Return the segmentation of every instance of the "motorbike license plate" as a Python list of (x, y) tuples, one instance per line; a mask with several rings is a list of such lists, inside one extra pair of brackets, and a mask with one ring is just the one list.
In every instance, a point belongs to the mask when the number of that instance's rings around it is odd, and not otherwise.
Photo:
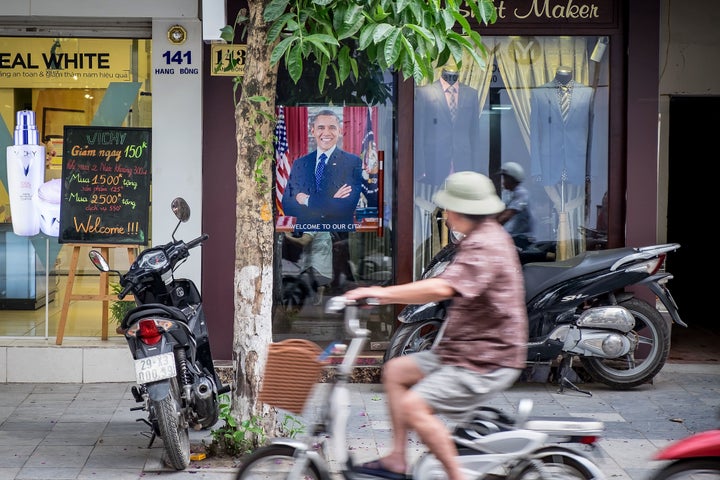
[(174, 355), (172, 352), (162, 354), (135, 360), (135, 367), (137, 383), (142, 384), (158, 381), (164, 379), (171, 378), (176, 375), (176, 369)]

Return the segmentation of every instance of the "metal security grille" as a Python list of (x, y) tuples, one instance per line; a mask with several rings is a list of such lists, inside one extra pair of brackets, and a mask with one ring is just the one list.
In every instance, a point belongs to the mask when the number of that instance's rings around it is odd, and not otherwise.
[(150, 19), (124, 18), (72, 18), (26, 17), (0, 16), (0, 36), (67, 37), (133, 38), (151, 38), (151, 31), (152, 23)]

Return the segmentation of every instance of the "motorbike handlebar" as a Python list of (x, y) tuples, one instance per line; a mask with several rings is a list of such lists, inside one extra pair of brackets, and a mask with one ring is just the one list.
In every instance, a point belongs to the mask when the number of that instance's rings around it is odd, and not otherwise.
[(121, 300), (131, 292), (133, 286), (132, 283), (128, 283), (118, 295), (118, 299)]
[(196, 247), (209, 238), (209, 234), (203, 234), (198, 237), (197, 238), (190, 241), (185, 244), (187, 249), (190, 249)]

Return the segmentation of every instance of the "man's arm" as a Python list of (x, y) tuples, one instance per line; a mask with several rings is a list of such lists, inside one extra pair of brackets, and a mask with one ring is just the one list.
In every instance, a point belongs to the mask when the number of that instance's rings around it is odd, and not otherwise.
[(285, 190), (283, 194), (282, 204), (284, 214), (288, 216), (301, 217), (306, 211), (306, 207), (298, 202), (297, 197), (298, 193), (304, 193), (303, 184), (305, 183), (304, 176), (303, 167), (306, 161), (306, 157), (301, 157), (293, 163)]
[(404, 284), (384, 287), (376, 286), (358, 288), (347, 292), (345, 295), (348, 299), (376, 298), (380, 304), (422, 304), (433, 301), (440, 301), (452, 298), (455, 294), (455, 290), (450, 283), (441, 278), (430, 278)]
[(517, 214), (529, 208), (529, 195), (527, 191), (524, 187), (518, 185), (514, 191), (510, 200), (507, 204), (505, 210), (503, 211), (496, 217), (499, 223), (503, 225)]
[(291, 232), (285, 232), (286, 239), (303, 247), (304, 247), (311, 243), (313, 239), (313, 236), (307, 233), (303, 233), (300, 237), (295, 237)]
[(497, 219), (499, 223), (503, 225), (519, 212), (515, 209), (507, 208), (497, 215)]
[[(362, 161), (359, 156), (337, 149), (329, 161), (338, 164), (330, 170), (326, 167), (325, 174), (331, 176), (328, 181), (326, 194), (320, 196), (311, 194), (308, 206), (312, 209), (323, 210), (329, 217), (337, 217), (342, 216), (351, 217), (358, 203), (361, 191), (362, 177)], [(338, 192), (342, 192), (344, 188), (345, 193), (338, 197), (334, 197)]]

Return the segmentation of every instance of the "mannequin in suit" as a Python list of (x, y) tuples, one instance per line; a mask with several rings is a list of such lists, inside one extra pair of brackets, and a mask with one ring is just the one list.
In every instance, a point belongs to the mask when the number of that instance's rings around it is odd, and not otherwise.
[(568, 86), (573, 79), (573, 73), (570, 67), (563, 66), (559, 66), (556, 71), (555, 80), (557, 84), (561, 85)]
[[(415, 112), (414, 155), (416, 180), (431, 185), (434, 189), (440, 186), (450, 173), (467, 170), (480, 171), (480, 111), (478, 90), (459, 82), (459, 72), (453, 67), (447, 67), (442, 71), (441, 78), (433, 83), (416, 89), (415, 100)], [(456, 88), (455, 97), (457, 108), (454, 119), (451, 114), (448, 87)]]
[[(531, 176), (546, 186), (554, 185), (561, 181), (579, 185), (584, 184), (589, 122), (589, 114), (591, 95), (591, 88), (577, 82), (573, 78), (572, 68), (562, 66), (557, 69), (555, 79), (531, 91), (530, 132)], [(561, 109), (561, 101), (564, 91), (569, 93), (569, 108), (564, 119)]]
[[(563, 260), (584, 251), (584, 243), (577, 233), (578, 227), (584, 224), (583, 210), (589, 123), (592, 94), (592, 89), (574, 80), (572, 69), (564, 66), (559, 66), (553, 80), (531, 91), (530, 135), (531, 174), (544, 188), (558, 215), (558, 235), (557, 260)], [(563, 105), (567, 108), (563, 114)]]
[[(360, 157), (337, 147), (337, 143), (342, 134), (340, 118), (331, 110), (322, 110), (316, 114), (311, 123), (311, 133), (316, 139), (318, 149), (293, 161), (282, 203), (285, 215), (296, 217), (296, 228), (305, 231), (329, 230), (338, 231), (354, 231), (354, 213), (359, 200), (363, 181), (362, 172), (362, 162)], [(316, 181), (316, 169), (324, 154), (324, 169), (319, 185)]]

